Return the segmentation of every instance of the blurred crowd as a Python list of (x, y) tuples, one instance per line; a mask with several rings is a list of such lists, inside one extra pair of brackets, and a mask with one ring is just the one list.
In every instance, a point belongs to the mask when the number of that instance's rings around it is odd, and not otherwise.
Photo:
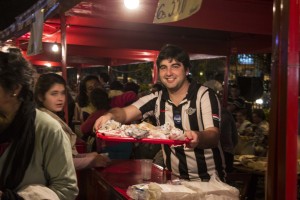
[[(176, 110), (177, 106), (190, 106), (188, 102), (199, 103), (196, 98), (192, 100), (187, 94), (194, 95), (191, 91), (196, 84), (195, 82), (189, 82), (188, 78), (190, 64), (187, 53), (182, 54), (184, 59), (180, 62), (173, 59), (174, 64), (170, 65), (169, 53), (173, 51), (182, 52), (180, 48), (168, 44), (162, 54), (160, 70), (161, 78), (165, 77), (164, 87), (161, 83), (152, 84), (150, 90), (141, 92), (139, 84), (132, 82), (123, 83), (117, 80), (110, 80), (108, 73), (102, 73), (95, 75), (87, 75), (80, 80), (77, 91), (72, 90), (61, 75), (54, 73), (48, 73), (40, 75), (33, 81), (35, 72), (30, 64), (22, 56), (21, 52), (17, 49), (11, 49), (7, 52), (0, 53), (0, 169), (0, 198), (7, 199), (11, 197), (21, 195), (16, 193), (16, 188), (20, 191), (29, 190), (26, 185), (39, 184), (43, 187), (47, 182), (50, 186), (42, 189), (47, 195), (54, 195), (61, 199), (73, 199), (78, 193), (75, 170), (80, 170), (95, 167), (105, 167), (113, 159), (153, 159), (154, 163), (166, 167), (170, 160), (164, 161), (163, 152), (176, 150), (176, 155), (185, 151), (187, 158), (189, 153), (202, 155), (194, 158), (200, 164), (204, 163), (198, 159), (205, 157), (200, 153), (211, 148), (223, 151), (226, 164), (226, 172), (232, 172), (234, 155), (250, 154), (263, 157), (267, 156), (268, 145), (269, 125), (265, 112), (261, 109), (254, 109), (252, 103), (245, 100), (240, 94), (240, 88), (236, 84), (230, 85), (227, 99), (223, 99), (223, 85), (214, 79), (202, 84), (206, 87), (197, 84), (199, 99), (206, 95), (200, 102), (201, 106), (193, 109), (190, 107), (182, 112), (183, 117), (189, 109), (188, 118), (194, 122), (198, 120), (198, 116), (192, 114), (199, 108), (204, 113), (211, 112), (207, 117), (200, 118), (215, 125), (210, 125), (204, 130), (190, 130), (185, 129), (187, 135), (198, 137), (191, 137), (197, 144), (191, 152), (186, 146), (174, 147), (168, 147), (157, 144), (110, 142), (102, 140), (95, 135), (94, 124), (102, 116), (108, 116), (114, 110), (125, 111), (124, 107), (138, 102), (143, 109), (151, 104), (152, 108), (143, 113), (136, 107), (132, 110), (127, 110), (129, 116), (134, 110), (136, 115), (142, 116), (139, 121), (130, 121), (130, 123), (138, 123), (145, 121), (154, 125), (159, 122), (153, 113), (157, 110), (157, 104), (153, 104), (149, 99), (162, 99), (173, 94), (172, 83), (176, 80), (175, 76), (182, 77), (184, 91), (180, 93), (180, 98), (174, 96), (172, 100), (167, 100), (174, 102), (174, 113), (170, 112), (167, 116), (176, 116), (177, 121), (172, 118), (175, 122), (183, 120)], [(209, 147), (205, 146), (211, 138), (211, 134), (215, 136)], [(83, 150), (78, 148), (78, 144), (84, 144)], [(217, 108), (216, 113), (212, 113), (212, 108)], [(218, 106), (220, 102), (222, 106), (221, 113)], [(49, 189), (52, 183), (55, 189)], [(55, 188), (56, 184), (64, 187)], [(20, 185), (20, 179), (24, 181)], [(198, 169), (196, 164), (193, 168)], [(165, 86), (169, 84), (169, 89)], [(220, 163), (224, 160), (220, 158)], [(36, 187), (31, 191), (36, 191)]]

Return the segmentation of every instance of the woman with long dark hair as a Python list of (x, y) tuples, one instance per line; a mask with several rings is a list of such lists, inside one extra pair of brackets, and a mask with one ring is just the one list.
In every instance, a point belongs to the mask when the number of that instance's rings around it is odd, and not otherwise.
[(83, 123), (88, 117), (91, 114), (97, 110), (91, 103), (90, 99), (90, 95), (93, 89), (98, 88), (102, 88), (102, 85), (98, 77), (93, 75), (88, 75), (82, 79), (79, 86), (79, 93), (76, 100), (75, 116), (75, 120), (81, 122), (79, 123)]

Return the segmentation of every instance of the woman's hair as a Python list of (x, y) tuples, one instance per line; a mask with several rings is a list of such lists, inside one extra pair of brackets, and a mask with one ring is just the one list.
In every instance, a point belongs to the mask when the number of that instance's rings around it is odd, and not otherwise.
[(94, 80), (99, 82), (100, 85), (100, 83), (99, 78), (97, 76), (91, 75), (87, 75), (87, 76), (83, 78), (84, 79), (80, 82), (79, 89), (79, 93), (77, 97), (77, 101), (79, 106), (82, 107), (84, 107), (88, 105), (89, 103), (89, 98), (87, 94), (86, 83), (91, 80)]
[(44, 107), (42, 101), (40, 101), (39, 97), (40, 97), (44, 98), (47, 91), (55, 84), (60, 84), (64, 85), (65, 89), (67, 89), (65, 80), (64, 80), (62, 76), (59, 75), (54, 73), (49, 73), (45, 74), (42, 74), (38, 79), (35, 86), (34, 98), (36, 103), (38, 107)]
[(165, 59), (169, 59), (170, 60), (174, 59), (182, 63), (183, 64), (185, 69), (190, 69), (191, 67), (190, 59), (188, 54), (186, 51), (179, 47), (175, 45), (170, 44), (166, 44), (168, 45), (163, 46), (157, 58), (157, 59), (156, 63), (159, 70), (161, 62), (161, 61)]
[(90, 96), (90, 100), (92, 105), (98, 109), (96, 110), (104, 109), (108, 110), (110, 108), (109, 104), (109, 100), (108, 95), (103, 89), (99, 88), (94, 88), (96, 89), (93, 89)]
[(5, 52), (0, 51), (0, 84), (3, 88), (4, 90), (9, 91), (13, 91), (17, 85), (23, 86), (18, 96), (19, 99), (28, 100), (32, 100), (32, 86), (33, 86), (35, 70), (34, 70), (29, 62), (23, 57), (20, 49), (16, 48), (10, 48)]

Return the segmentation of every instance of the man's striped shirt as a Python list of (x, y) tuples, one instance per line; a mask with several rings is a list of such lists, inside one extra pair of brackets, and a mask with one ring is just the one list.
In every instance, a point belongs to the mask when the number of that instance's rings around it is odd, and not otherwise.
[[(132, 105), (136, 106), (143, 114), (150, 114), (155, 116), (157, 125), (162, 125), (168, 122), (178, 128), (185, 130), (203, 131), (205, 129), (211, 127), (220, 127), (220, 105), (217, 96), (212, 90), (193, 82), (191, 82), (187, 95), (178, 106), (175, 106), (170, 99), (167, 90), (164, 89), (154, 94), (150, 94), (141, 98)], [(163, 145), (163, 154), (166, 167), (181, 178), (190, 180), (194, 179), (209, 180), (212, 174), (217, 174), (222, 180), (224, 176), (224, 158), (220, 143), (218, 148), (205, 149), (195, 148), (193, 149), (185, 147), (184, 145), (176, 146)]]

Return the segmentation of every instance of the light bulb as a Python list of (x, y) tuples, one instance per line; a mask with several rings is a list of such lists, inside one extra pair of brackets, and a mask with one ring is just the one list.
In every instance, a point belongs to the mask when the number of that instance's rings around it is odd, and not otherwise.
[(59, 47), (58, 47), (57, 43), (54, 43), (52, 47), (52, 51), (54, 52), (58, 52), (59, 51)]
[(136, 9), (139, 5), (139, 0), (124, 0), (124, 4), (126, 8), (131, 9)]
[(263, 99), (258, 99), (254, 102), (257, 104), (258, 104), (262, 105), (263, 103)]

